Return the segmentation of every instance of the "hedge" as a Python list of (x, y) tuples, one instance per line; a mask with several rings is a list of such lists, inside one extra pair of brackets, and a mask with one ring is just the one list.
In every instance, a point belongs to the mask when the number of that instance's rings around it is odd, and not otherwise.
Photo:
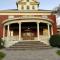
[(60, 49), (60, 35), (55, 35), (51, 36), (51, 37), (49, 41), (51, 46), (54, 47), (59, 47)]
[(0, 49), (3, 48), (4, 48), (4, 42), (0, 37)]

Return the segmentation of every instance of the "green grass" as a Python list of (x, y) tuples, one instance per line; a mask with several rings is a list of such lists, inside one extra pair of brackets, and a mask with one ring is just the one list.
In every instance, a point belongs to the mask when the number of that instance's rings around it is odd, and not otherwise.
[(5, 53), (1, 52), (0, 53), (0, 60), (1, 60), (5, 57)]
[(60, 57), (60, 50), (57, 50), (56, 54), (57, 53)]

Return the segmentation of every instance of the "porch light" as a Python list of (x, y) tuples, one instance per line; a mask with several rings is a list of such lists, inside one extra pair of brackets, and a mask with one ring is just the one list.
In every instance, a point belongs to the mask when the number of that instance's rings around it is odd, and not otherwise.
[(30, 28), (31, 27), (28, 27), (28, 31)]

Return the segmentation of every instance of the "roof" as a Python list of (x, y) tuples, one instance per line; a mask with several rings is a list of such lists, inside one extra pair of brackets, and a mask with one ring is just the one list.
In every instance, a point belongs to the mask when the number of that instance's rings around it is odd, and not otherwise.
[(0, 13), (13, 13), (24, 12), (39, 12), (37, 13), (42, 12), (47, 12), (51, 13), (53, 11), (51, 10), (41, 10), (43, 9), (35, 10), (24, 10), (24, 11), (16, 9), (10, 9), (6, 10), (0, 10)]

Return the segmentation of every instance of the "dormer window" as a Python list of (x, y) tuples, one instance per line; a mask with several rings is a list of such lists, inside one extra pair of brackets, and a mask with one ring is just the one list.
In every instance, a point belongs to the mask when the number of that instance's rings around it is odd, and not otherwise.
[(29, 6), (27, 6), (28, 11), (29, 10)]
[(32, 9), (35, 9), (34, 5), (33, 7), (32, 5)]
[(29, 0), (26, 1), (29, 2)]
[(18, 0), (17, 2), (17, 6), (18, 10), (38, 10), (38, 5), (39, 3), (35, 0)]

